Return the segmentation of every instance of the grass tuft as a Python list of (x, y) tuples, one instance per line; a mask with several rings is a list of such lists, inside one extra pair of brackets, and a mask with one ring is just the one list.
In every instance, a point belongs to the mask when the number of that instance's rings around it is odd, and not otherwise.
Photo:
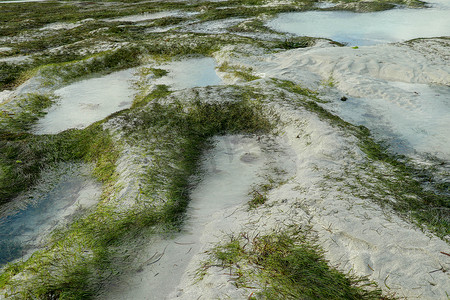
[(288, 38), (279, 44), (279, 48), (286, 49), (286, 50), (293, 49), (301, 48), (305, 48), (313, 46), (315, 42), (315, 38), (307, 37), (295, 37), (293, 38)]
[(261, 79), (261, 77), (252, 74), (254, 70), (250, 67), (238, 66), (231, 66), (226, 62), (225, 62), (217, 69), (222, 72), (227, 72), (233, 74), (234, 76), (247, 82), (259, 79)]
[[(366, 278), (356, 277), (349, 274), (344, 274), (329, 266), (323, 255), (323, 251), (314, 241), (312, 235), (305, 230), (291, 228), (287, 230), (274, 232), (260, 236), (251, 236), (247, 233), (241, 233), (237, 236), (231, 236), (229, 241), (212, 249), (209, 254), (213, 261), (217, 261), (222, 268), (229, 269), (233, 279), (233, 283), (238, 287), (250, 287), (258, 290), (251, 299), (393, 299), (388, 296), (384, 296), (375, 283), (370, 281)], [(213, 262), (204, 262), (198, 273), (204, 276), (208, 269), (213, 266)]]
[(156, 68), (152, 68), (150, 69), (153, 74), (154, 74), (155, 78), (160, 78), (166, 76), (168, 73), (168, 71), (163, 69)]

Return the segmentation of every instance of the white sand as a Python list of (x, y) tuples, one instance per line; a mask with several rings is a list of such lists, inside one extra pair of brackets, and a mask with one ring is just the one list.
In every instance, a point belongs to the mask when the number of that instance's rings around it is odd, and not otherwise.
[(0, 92), (0, 104), (2, 104), (2, 103), (7, 101), (13, 94), (13, 91), (9, 90), (4, 90)]
[(10, 47), (0, 47), (0, 53), (5, 53), (10, 51), (14, 49)]
[[(378, 283), (383, 290), (410, 299), (445, 299), (450, 287), (450, 276), (441, 271), (449, 268), (449, 258), (439, 252), (448, 252), (449, 244), (430, 234), (425, 234), (414, 226), (398, 217), (389, 209), (383, 209), (369, 200), (359, 196), (372, 191), (372, 187), (383, 183), (374, 178), (373, 171), (389, 175), (391, 171), (388, 166), (373, 164), (374, 170), (367, 170), (360, 168), (366, 157), (358, 147), (356, 138), (331, 126), (327, 122), (319, 120), (316, 115), (290, 105), (275, 98), (267, 106), (280, 116), (279, 125), (280, 137), (274, 140), (268, 151), (279, 155), (273, 166), (286, 171), (287, 182), (269, 193), (268, 204), (250, 212), (246, 204), (237, 204), (233, 207), (212, 212), (200, 230), (195, 231), (195, 245), (190, 245), (192, 236), (186, 234), (168, 240), (154, 241), (160, 248), (152, 248), (151, 242), (148, 250), (136, 252), (137, 261), (131, 273), (126, 274), (100, 295), (100, 299), (111, 297), (115, 299), (162, 299), (158, 292), (152, 292), (152, 287), (165, 286), (167, 281), (158, 270), (172, 270), (177, 263), (175, 275), (171, 279), (170, 287), (177, 282), (181, 272), (181, 280), (175, 290), (171, 288), (161, 288), (165, 299), (245, 299), (256, 290), (236, 287), (233, 283), (233, 276), (219, 267), (211, 267), (203, 280), (197, 282), (195, 274), (202, 261), (209, 259), (204, 253), (216, 243), (226, 240), (229, 235), (244, 232), (254, 234), (267, 232), (274, 229), (283, 229), (290, 225), (299, 226), (310, 225), (317, 233), (321, 245), (326, 251), (326, 257), (332, 265), (343, 271), (362, 276), (366, 276)], [(139, 164), (132, 166), (126, 161), (135, 161), (133, 151), (126, 151), (120, 173), (129, 177), (119, 185), (128, 187), (119, 195), (124, 199), (135, 199), (133, 191), (139, 185), (134, 180)], [(229, 96), (224, 88), (197, 88), (196, 97), (210, 101), (219, 101)], [(145, 264), (147, 260), (152, 261), (164, 252), (164, 256), (176, 255), (176, 259), (168, 261), (161, 265)], [(262, 92), (277, 95), (276, 90), (269, 89), (269, 82), (252, 83)], [(171, 97), (182, 99), (192, 97), (190, 90), (175, 92)], [(229, 190), (222, 191), (221, 199), (233, 194), (232, 183)], [(215, 177), (211, 174), (204, 177), (207, 184)], [(333, 177), (344, 178), (343, 182), (334, 181)], [(356, 185), (356, 191), (349, 188), (347, 184)], [(175, 252), (167, 251), (171, 245), (175, 248)]]
[(0, 62), (9, 63), (21, 63), (27, 61), (28, 61), (32, 58), (29, 56), (10, 56), (12, 57), (8, 57), (0, 58)]
[[(399, 45), (385, 45), (362, 47), (355, 49), (348, 47), (333, 47), (325, 42), (313, 48), (297, 49), (269, 55), (259, 55), (255, 57), (249, 57), (245, 53), (237, 55), (241, 49), (229, 47), (216, 55), (219, 65), (225, 62), (231, 65), (251, 67), (256, 74), (265, 78), (279, 78), (289, 80), (310, 88), (323, 90), (323, 98), (332, 102), (327, 107), (350, 121), (366, 121), (365, 125), (376, 132), (389, 128), (396, 139), (403, 141), (411, 149), (420, 153), (429, 152), (441, 158), (450, 159), (450, 139), (448, 133), (450, 108), (449, 104), (450, 86), (450, 41), (442, 39), (418, 42), (411, 46)], [(356, 105), (339, 103), (342, 95), (355, 98)], [(324, 83), (331, 80), (336, 88), (329, 90), (323, 88)], [(357, 112), (354, 107), (363, 107), (362, 116), (353, 117)], [(367, 119), (366, 113), (374, 114), (373, 119)], [(427, 85), (437, 86), (431, 88)]]
[(48, 24), (42, 27), (40, 30), (44, 31), (47, 30), (68, 30), (81, 26), (83, 23), (83, 21), (75, 23), (66, 23), (60, 22)]
[(147, 21), (164, 18), (169, 17), (186, 17), (196, 15), (197, 13), (190, 12), (176, 11), (160, 11), (162, 12), (150, 13), (143, 13), (145, 14), (127, 16), (111, 19), (107, 19), (104, 21), (115, 22), (138, 22)]
[[(327, 178), (331, 173), (355, 184), (360, 177), (369, 180), (372, 176), (357, 167), (365, 158), (352, 138), (346, 137), (312, 115), (289, 108), (275, 107), (288, 126), (281, 128), (285, 143), (289, 144), (296, 166), (292, 171), (295, 175), (290, 182), (271, 192), (270, 203), (274, 206), (259, 209), (256, 213), (248, 213), (244, 207), (236, 211), (231, 222), (219, 216), (207, 226), (203, 238), (203, 251), (209, 249), (212, 244), (226, 239), (226, 234), (217, 234), (222, 231), (226, 233), (257, 232), (284, 226), (288, 224), (310, 224), (318, 233), (320, 242), (326, 251), (326, 258), (341, 270), (363, 276), (368, 276), (387, 292), (410, 299), (446, 299), (450, 289), (450, 275), (441, 271), (450, 268), (449, 258), (440, 252), (448, 253), (449, 245), (431, 234), (427, 234), (401, 219), (387, 209), (383, 209), (368, 200), (359, 198), (348, 188)], [(446, 55), (446, 41), (424, 41), (411, 47), (400, 45), (385, 45), (355, 49), (331, 47), (326, 44), (319, 44), (316, 48), (292, 50), (273, 55), (248, 56), (241, 47), (225, 50), (215, 56), (220, 64), (225, 62), (238, 66), (253, 67), (254, 73), (267, 78), (275, 77), (293, 81), (317, 89), (331, 76), (338, 90), (323, 90), (323, 98), (338, 98), (342, 95), (372, 99), (379, 99), (410, 111), (423, 106), (412, 99), (414, 95), (408, 89), (407, 83), (416, 87), (415, 83), (428, 84), (448, 85), (450, 81), (450, 69)], [(194, 284), (194, 272), (206, 257), (201, 250), (193, 259), (176, 293), (170, 294), (172, 299), (210, 299), (219, 298), (246, 299), (253, 290), (237, 289), (232, 283), (232, 277), (219, 268), (211, 268), (204, 280)], [(448, 127), (445, 122), (440, 128), (442, 135), (438, 140), (443, 143), (439, 153), (448, 160), (449, 138)], [(389, 172), (386, 166), (375, 166), (381, 172)], [(436, 144), (427, 144), (423, 149), (431, 150)], [(361, 186), (357, 190), (363, 194), (367, 187)], [(438, 117), (438, 112), (434, 112), (428, 118)], [(401, 115), (392, 115), (393, 121)], [(399, 128), (402, 135), (405, 128)]]
[(24, 97), (29, 93), (37, 93), (44, 94), (49, 92), (51, 90), (47, 87), (44, 87), (41, 82), (41, 79), (38, 75), (29, 79), (15, 89), (13, 90), (6, 90), (0, 91), (0, 104), (7, 104), (15, 107), (15, 99), (21, 99), (19, 98)]
[(246, 20), (242, 18), (230, 18), (232, 19), (220, 20), (216, 20), (205, 22), (197, 23), (189, 25), (183, 27), (182, 31), (200, 33), (216, 34), (227, 33), (227, 28), (238, 24)]
[(43, 2), (48, 0), (8, 0), (6, 1), (0, 1), (1, 4), (12, 3), (19, 3), (36, 2)]
[[(421, 41), (415, 45), (382, 45), (356, 49), (331, 47), (326, 41), (308, 49), (299, 49), (265, 55), (258, 49), (243, 46), (227, 47), (215, 55), (219, 65), (226, 62), (232, 66), (250, 67), (264, 79), (248, 83), (261, 92), (275, 96), (265, 105), (280, 117), (279, 126), (280, 137), (273, 143), (283, 158), (277, 161), (278, 167), (287, 171), (288, 182), (270, 191), (268, 204), (250, 212), (244, 203), (225, 210), (219, 208), (197, 233), (195, 248), (180, 245), (179, 251), (189, 251), (190, 258), (180, 255), (183, 273), (176, 290), (166, 289), (161, 290), (167, 299), (246, 299), (254, 290), (233, 286), (233, 276), (219, 267), (211, 267), (203, 280), (197, 282), (194, 274), (203, 261), (209, 258), (204, 253), (216, 243), (226, 240), (229, 235), (242, 232), (261, 233), (291, 225), (299, 226), (308, 225), (314, 229), (331, 265), (343, 271), (372, 279), (386, 292), (410, 299), (446, 299), (450, 289), (450, 277), (448, 271), (450, 259), (440, 252), (449, 253), (449, 244), (400, 218), (388, 208), (382, 208), (364, 196), (377, 192), (378, 187), (384, 184), (372, 175), (378, 173), (388, 176), (392, 171), (388, 165), (369, 163), (373, 170), (362, 168), (367, 158), (359, 148), (357, 139), (321, 120), (314, 114), (289, 104), (278, 97), (280, 91), (275, 88), (270, 78), (274, 77), (293, 81), (314, 89), (320, 89), (322, 98), (330, 100), (345, 95), (355, 98), (380, 99), (393, 105), (413, 111), (424, 106), (414, 101), (413, 95), (408, 89), (422, 83), (422, 94), (427, 94), (428, 84), (448, 84), (450, 80), (445, 48), (440, 41)], [(102, 294), (100, 298), (113, 294), (116, 299), (125, 299), (131, 295), (136, 299), (161, 299), (148, 288), (166, 284), (164, 278), (150, 265), (119, 280), (116, 287)], [(136, 175), (126, 170), (140, 170), (135, 151), (128, 151), (120, 161), (119, 173), (128, 178), (119, 184), (128, 187), (120, 193), (120, 197), (132, 199), (138, 184)], [(227, 88), (211, 87), (196, 90), (195, 97), (209, 101), (221, 101), (228, 98)], [(139, 263), (148, 260), (156, 253), (162, 253), (162, 249), (136, 253)], [(171, 94), (172, 99), (190, 99), (192, 91), (183, 90)], [(221, 73), (226, 83), (245, 84)], [(331, 75), (336, 88), (323, 87)], [(179, 237), (159, 244), (172, 245)], [(157, 267), (171, 268), (173, 261)], [(179, 277), (178, 272), (171, 282), (176, 283)], [(448, 143), (448, 132), (441, 138)], [(299, 97), (285, 93), (285, 97)], [(447, 153), (443, 152), (444, 158), (448, 159)]]
[[(290, 224), (298, 226), (309, 224), (318, 232), (320, 243), (327, 252), (326, 256), (333, 265), (344, 271), (367, 276), (378, 283), (386, 292), (394, 292), (401, 297), (428, 299), (445, 299), (450, 286), (450, 276), (441, 271), (432, 272), (449, 266), (449, 258), (439, 252), (448, 250), (448, 244), (431, 235), (427, 235), (397, 217), (388, 210), (384, 210), (372, 202), (356, 197), (341, 184), (328, 179), (325, 175), (347, 176), (349, 181), (370, 176), (356, 167), (364, 158), (354, 139), (339, 132), (310, 114), (289, 108), (275, 107), (281, 115), (281, 121), (290, 125), (282, 128), (284, 134), (281, 144), (287, 144), (290, 152), (290, 159), (294, 166), (288, 173), (294, 175), (290, 181), (281, 187), (271, 191), (268, 205), (259, 209), (255, 212), (248, 212), (245, 206), (236, 209), (231, 220), (224, 214), (219, 212), (215, 219), (207, 225), (201, 240), (204, 246), (193, 259), (184, 275), (177, 292), (171, 294), (170, 299), (213, 299), (217, 298), (246, 299), (253, 290), (237, 289), (232, 283), (232, 276), (218, 267), (211, 268), (204, 280), (194, 284), (194, 274), (201, 261), (207, 258), (203, 252), (216, 242), (223, 241), (229, 233), (238, 233), (242, 231), (253, 233), (284, 227)], [(350, 175), (342, 173), (347, 167), (356, 173)], [(300, 132), (302, 138), (297, 138)]]

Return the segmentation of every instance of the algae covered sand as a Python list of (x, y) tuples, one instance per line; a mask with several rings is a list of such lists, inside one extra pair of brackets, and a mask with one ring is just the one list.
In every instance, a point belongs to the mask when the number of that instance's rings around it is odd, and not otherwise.
[(370, 46), (340, 43), (352, 41), (303, 31), (291, 35), (272, 25), (288, 13), (309, 14), (319, 21), (324, 14), (350, 14), (362, 18), (413, 13), (424, 18), (432, 12), (446, 13), (447, 5), (417, 1), (345, 1), (321, 2), (310, 0), (271, 1), (247, 0), (243, 1), (127, 1), (104, 2), (4, 1), (0, 3), (0, 201), (1, 299), (427, 299), (447, 299), (450, 292), (450, 264), (449, 133), (449, 32), (436, 30), (404, 37), (391, 44), (389, 38)]

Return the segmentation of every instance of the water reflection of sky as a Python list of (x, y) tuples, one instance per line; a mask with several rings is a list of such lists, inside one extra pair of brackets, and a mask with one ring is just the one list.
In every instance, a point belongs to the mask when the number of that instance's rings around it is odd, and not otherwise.
[(218, 76), (215, 69), (216, 65), (216, 61), (212, 58), (206, 57), (201, 57), (197, 58), (190, 58), (185, 60), (173, 61), (167, 64), (161, 66), (159, 67), (168, 71), (167, 75), (155, 81), (156, 84), (165, 84), (170, 85), (173, 90), (177, 90), (196, 87), (203, 87), (211, 85), (219, 85), (223, 83), (221, 79)]
[(422, 9), (412, 9), (400, 8), (381, 12), (363, 13), (356, 13), (345, 11), (315, 11), (296, 13), (290, 13), (282, 14), (267, 24), (272, 28), (281, 31), (292, 33), (297, 35), (329, 38), (341, 42), (359, 46), (393, 42), (408, 40), (421, 37), (427, 37), (446, 36), (450, 35), (450, 5), (445, 5), (445, 2), (439, 2), (430, 8)]
[(59, 104), (51, 108), (46, 116), (38, 121), (35, 129), (35, 133), (42, 134), (57, 133), (70, 128), (84, 128), (91, 124), (104, 118), (110, 114), (130, 106), (133, 99), (133, 92), (130, 81), (132, 79), (133, 69), (116, 72), (99, 78), (93, 78), (80, 81), (54, 91), (61, 99)]
[[(135, 91), (131, 83), (137, 78), (134, 74), (137, 69), (129, 69), (113, 73), (102, 77), (86, 79), (66, 86), (55, 91), (56, 95), (60, 96), (60, 101), (59, 105), (54, 105), (44, 117), (38, 121), (34, 129), (34, 133), (39, 134), (51, 134), (58, 133), (71, 128), (84, 128), (95, 122), (103, 119), (109, 115), (119, 110), (129, 108), (132, 103)], [(222, 84), (222, 80), (217, 75), (215, 70), (216, 64), (214, 58), (204, 57), (190, 58), (178, 61), (174, 61), (158, 67), (168, 71), (167, 75), (157, 80), (153, 80), (152, 84), (163, 84), (170, 85), (173, 90)]]
[(77, 210), (89, 207), (95, 204), (100, 194), (100, 185), (94, 182), (86, 175), (87, 169), (83, 169), (81, 165), (69, 165), (60, 168), (70, 168), (67, 174), (60, 174), (55, 176), (54, 182), (46, 183), (50, 187), (37, 186), (36, 193), (32, 193), (25, 199), (21, 199), (21, 208), (4, 212), (0, 217), (0, 266), (20, 257), (30, 254), (39, 247), (41, 240), (44, 236), (52, 231), (55, 227), (64, 223), (64, 219), (69, 217), (74, 214)]

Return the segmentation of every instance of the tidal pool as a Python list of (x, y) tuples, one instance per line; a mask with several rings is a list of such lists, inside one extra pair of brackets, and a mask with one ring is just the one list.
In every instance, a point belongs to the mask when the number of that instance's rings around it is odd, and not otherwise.
[(177, 90), (195, 87), (203, 87), (213, 85), (219, 85), (224, 84), (222, 80), (217, 74), (215, 69), (216, 67), (216, 62), (213, 58), (205, 57), (201, 57), (197, 58), (191, 58), (183, 60), (171, 62), (158, 67), (168, 71), (167, 75), (159, 79), (155, 80), (155, 84), (163, 84), (170, 85), (173, 90)]
[[(55, 134), (71, 128), (84, 128), (95, 122), (103, 119), (113, 113), (131, 106), (135, 93), (133, 82), (137, 80), (137, 67), (113, 73), (102, 77), (83, 80), (56, 90), (55, 94), (60, 97), (59, 103), (50, 108), (47, 114), (37, 122), (33, 129), (34, 134)], [(222, 84), (222, 80), (218, 77), (215, 71), (216, 63), (214, 58), (202, 57), (170, 62), (159, 67), (168, 71), (167, 75), (158, 79), (150, 79), (151, 83), (169, 85), (173, 90)]]
[(337, 113), (347, 121), (368, 127), (380, 138), (388, 141), (393, 150), (400, 154), (429, 153), (443, 159), (450, 159), (450, 87), (398, 82), (389, 82), (390, 85), (401, 90), (404, 96), (400, 100), (361, 98), (351, 98), (344, 102), (337, 103)]
[(446, 0), (434, 0), (429, 8), (414, 9), (408, 8), (398, 8), (386, 11), (365, 13), (357, 13), (346, 11), (316, 11), (287, 13), (281, 14), (276, 18), (267, 23), (269, 27), (278, 31), (286, 32), (302, 36), (307, 36), (327, 38), (353, 46), (362, 46), (396, 42), (419, 38), (446, 36), (450, 36), (450, 2)]
[(84, 128), (97, 121), (101, 120), (116, 111), (130, 107), (132, 102), (134, 93), (131, 80), (136, 69), (129, 69), (110, 74), (99, 78), (93, 78), (80, 81), (56, 90), (55, 94), (60, 97), (60, 102), (52, 107), (44, 117), (38, 121), (33, 131), (35, 134), (55, 134), (71, 128)]
[(66, 223), (74, 214), (95, 204), (101, 195), (101, 185), (89, 177), (89, 168), (80, 164), (61, 164), (58, 170), (45, 171), (43, 176), (47, 177), (31, 191), (24, 195), (20, 196), (0, 212), (0, 266), (19, 258), (28, 256), (42, 246), (42, 242), (49, 233), (58, 226)]

